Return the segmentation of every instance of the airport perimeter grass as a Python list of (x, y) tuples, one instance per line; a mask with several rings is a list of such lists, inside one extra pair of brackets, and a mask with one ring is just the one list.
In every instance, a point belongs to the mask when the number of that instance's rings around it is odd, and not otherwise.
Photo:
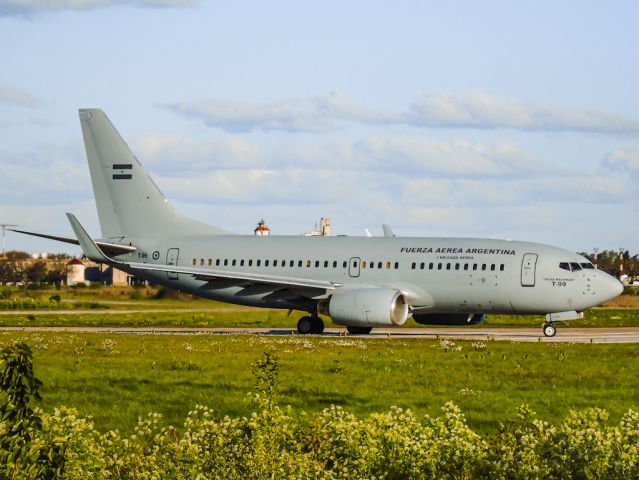
[(163, 414), (168, 422), (180, 428), (187, 412), (200, 403), (212, 407), (218, 415), (245, 415), (251, 411), (245, 396), (254, 388), (250, 365), (266, 351), (276, 354), (281, 364), (278, 403), (295, 407), (294, 413), (316, 411), (333, 404), (340, 405), (359, 416), (386, 410), (393, 405), (411, 409), (420, 414), (439, 415), (441, 407), (451, 399), (467, 414), (470, 426), (480, 433), (494, 432), (500, 423), (514, 418), (516, 406), (527, 403), (545, 420), (559, 422), (569, 410), (596, 406), (608, 409), (614, 422), (630, 408), (639, 409), (639, 349), (634, 345), (548, 344), (513, 344), (506, 342), (445, 341), (286, 336), (282, 337), (246, 335), (219, 336), (63, 334), (3, 332), (0, 336), (0, 347), (14, 341), (25, 341), (33, 347), (36, 375), (44, 382), (42, 407), (48, 409), (60, 405), (77, 407), (81, 415), (93, 416), (99, 430), (115, 429), (131, 432), (138, 417), (151, 411)]
[[(76, 311), (72, 314), (59, 313), (55, 311), (40, 313), (29, 311), (12, 311), (10, 315), (0, 315), (0, 326), (21, 326), (25, 327), (52, 326), (147, 327), (191, 327), (195, 328), (208, 327), (256, 327), (295, 328), (298, 319), (305, 314), (301, 312), (294, 312), (289, 316), (285, 310), (262, 309), (227, 305), (211, 301), (208, 309), (198, 309), (193, 311), (187, 306), (179, 309), (160, 303), (151, 307), (153, 312), (146, 311), (134, 312), (118, 310), (100, 311)], [(558, 328), (597, 327), (639, 327), (639, 309), (593, 309), (586, 312), (584, 319), (560, 323)], [(475, 327), (540, 327), (544, 322), (544, 316), (502, 315), (487, 315), (485, 323)], [(410, 319), (405, 323), (406, 327), (448, 328), (439, 326), (421, 325)], [(335, 326), (328, 317), (323, 317), (327, 327)], [(472, 325), (463, 328), (474, 328)]]

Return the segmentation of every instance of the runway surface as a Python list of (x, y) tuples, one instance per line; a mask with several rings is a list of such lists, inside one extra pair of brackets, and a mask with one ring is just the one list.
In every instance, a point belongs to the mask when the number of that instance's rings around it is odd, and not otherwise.
[[(555, 337), (545, 337), (540, 328), (406, 328), (375, 328), (370, 335), (349, 335), (344, 328), (327, 328), (321, 337), (333, 337), (346, 336), (363, 339), (445, 339), (524, 342), (554, 343), (558, 342), (571, 343), (639, 343), (639, 327), (601, 328), (564, 328), (560, 326)], [(115, 327), (0, 327), (0, 332), (41, 332), (115, 334), (193, 335), (261, 335), (284, 336), (298, 335), (295, 329), (290, 328), (155, 328)]]

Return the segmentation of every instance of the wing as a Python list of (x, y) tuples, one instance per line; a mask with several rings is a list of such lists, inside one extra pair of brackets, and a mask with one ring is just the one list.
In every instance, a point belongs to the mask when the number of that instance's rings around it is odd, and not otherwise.
[(140, 263), (134, 262), (121, 262), (108, 257), (102, 251), (97, 243), (93, 241), (73, 214), (67, 213), (68, 218), (84, 254), (90, 259), (94, 261), (123, 267), (132, 271), (155, 271), (190, 275), (197, 279), (206, 281), (219, 280), (229, 280), (235, 285), (249, 286), (254, 285), (265, 285), (277, 287), (273, 291), (283, 288), (325, 290), (323, 291), (334, 290), (342, 284), (326, 281), (267, 275), (244, 272), (222, 271), (191, 267), (182, 267), (173, 265)]

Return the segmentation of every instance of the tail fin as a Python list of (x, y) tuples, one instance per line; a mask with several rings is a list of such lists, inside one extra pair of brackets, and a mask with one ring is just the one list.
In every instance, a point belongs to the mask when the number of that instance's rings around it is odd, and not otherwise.
[(226, 232), (182, 216), (175, 211), (143, 168), (103, 111), (99, 109), (80, 109), (79, 114), (97, 209), (103, 238), (140, 237), (173, 234), (222, 234)]

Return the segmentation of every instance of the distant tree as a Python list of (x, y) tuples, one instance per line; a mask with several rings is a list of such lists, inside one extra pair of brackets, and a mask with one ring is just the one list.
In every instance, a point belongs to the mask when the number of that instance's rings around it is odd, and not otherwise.
[(14, 282), (18, 281), (19, 275), (16, 265), (15, 261), (8, 261), (4, 259), (0, 259), (0, 284), (5, 284), (10, 282)]
[(47, 275), (47, 264), (43, 261), (36, 261), (26, 269), (26, 275), (29, 282), (34, 283), (42, 283)]
[(31, 258), (31, 256), (29, 253), (21, 251), (8, 251), (10, 252), (6, 252), (6, 259), (12, 261), (17, 261), (26, 260)]

